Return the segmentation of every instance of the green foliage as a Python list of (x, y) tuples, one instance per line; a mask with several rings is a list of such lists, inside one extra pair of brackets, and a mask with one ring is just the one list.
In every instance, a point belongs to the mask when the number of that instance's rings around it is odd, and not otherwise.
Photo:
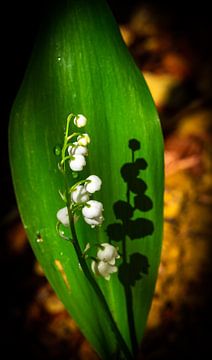
[[(12, 110), (9, 134), (10, 157), (13, 181), (20, 213), (34, 253), (41, 264), (50, 283), (84, 334), (102, 358), (107, 360), (112, 354), (117, 353), (116, 342), (107, 317), (103, 311), (99, 300), (78, 265), (78, 259), (71, 243), (60, 238), (56, 231), (56, 212), (64, 205), (58, 191), (64, 188), (63, 178), (58, 170), (58, 158), (56, 154), (63, 141), (66, 119), (69, 113), (82, 113), (89, 119), (86, 129), (92, 140), (89, 146), (89, 155), (86, 168), (83, 172), (84, 177), (94, 174), (100, 176), (103, 182), (101, 193), (97, 197), (104, 205), (105, 221), (101, 229), (91, 229), (81, 218), (75, 226), (82, 251), (88, 243), (104, 243), (109, 241), (118, 246), (122, 256), (119, 262), (119, 272), (112, 275), (110, 281), (100, 278), (96, 278), (114, 317), (119, 329), (130, 349), (136, 348), (136, 343), (141, 341), (152, 298), (160, 256), (162, 232), (163, 184), (163, 145), (160, 125), (155, 107), (146, 84), (122, 40), (117, 26), (107, 6), (104, 1), (91, 0), (69, 1), (61, 2), (48, 18), (35, 47), (26, 74)], [(70, 176), (70, 184), (74, 182)]]

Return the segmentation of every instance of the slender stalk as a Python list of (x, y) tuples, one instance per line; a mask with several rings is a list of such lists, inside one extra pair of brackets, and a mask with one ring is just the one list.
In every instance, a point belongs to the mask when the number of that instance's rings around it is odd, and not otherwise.
[(95, 280), (89, 269), (87, 264), (83, 256), (82, 257), (82, 252), (79, 245), (73, 219), (73, 217), (70, 213), (70, 219), (71, 217), (70, 225), (72, 236), (72, 242), (74, 247), (81, 267), (87, 279), (92, 287), (98, 298), (101, 304), (103, 309), (107, 316), (110, 322), (111, 328), (116, 338), (118, 344), (125, 357), (125, 359), (129, 360), (133, 360), (133, 357), (129, 349), (118, 328), (114, 320), (108, 305), (102, 292), (99, 286)]
[[(66, 204), (68, 211), (69, 220), (71, 233), (72, 237), (71, 242), (73, 244), (80, 266), (92, 288), (98, 298), (103, 310), (105, 313), (110, 323), (111, 329), (115, 336), (119, 349), (123, 354), (126, 360), (133, 360), (132, 354), (119, 330), (115, 321), (111, 313), (110, 309), (100, 288), (98, 284), (94, 278), (89, 268), (83, 255), (78, 241), (77, 234), (75, 229), (74, 220), (74, 216), (71, 209), (70, 196), (70, 190), (67, 179), (66, 174), (66, 160), (70, 159), (66, 154), (67, 145), (69, 140), (79, 134), (75, 133), (69, 136), (69, 128), (70, 122), (74, 115), (70, 114), (67, 119), (64, 142), (61, 154), (62, 156), (62, 160), (60, 164), (60, 169), (64, 176), (65, 190), (66, 197), (65, 195)], [(87, 181), (80, 181), (74, 185), (71, 189), (72, 190), (80, 184)]]

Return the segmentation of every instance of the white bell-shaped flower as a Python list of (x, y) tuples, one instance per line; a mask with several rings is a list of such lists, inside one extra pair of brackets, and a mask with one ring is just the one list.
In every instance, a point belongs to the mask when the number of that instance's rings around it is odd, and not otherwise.
[(74, 142), (72, 146), (71, 144), (68, 148), (68, 152), (70, 156), (76, 155), (80, 155), (87, 156), (88, 152), (88, 150), (86, 146), (82, 146), (77, 143), (79, 142)]
[(120, 258), (119, 254), (118, 253), (117, 248), (112, 245), (107, 243), (103, 243), (97, 253), (97, 258), (98, 260), (106, 262), (110, 264), (110, 265), (114, 265), (116, 260), (116, 259)]
[(88, 224), (92, 226), (90, 227), (93, 228), (97, 226), (101, 226), (104, 220), (104, 217), (102, 216), (98, 216), (100, 217), (90, 218), (84, 217), (84, 221)]
[(72, 157), (74, 158), (69, 161), (69, 165), (72, 171), (82, 171), (84, 166), (86, 165), (86, 161), (84, 156), (83, 155), (79, 155), (77, 154)]
[(104, 211), (103, 206), (101, 202), (94, 200), (89, 200), (86, 204), (82, 209), (82, 213), (84, 217), (85, 222), (90, 225), (93, 228), (102, 224), (104, 220), (103, 216), (102, 215), (103, 209)]
[(63, 207), (65, 208), (61, 208), (60, 211), (59, 209), (56, 215), (57, 218), (60, 223), (67, 227), (69, 226), (69, 222), (68, 209), (67, 207)]
[(71, 193), (71, 198), (73, 202), (78, 203), (84, 203), (88, 201), (89, 201), (90, 195), (86, 190), (84, 186), (82, 185), (78, 185)]
[(101, 216), (102, 216), (103, 206), (104, 205), (100, 202), (95, 200), (89, 200), (83, 208), (82, 211), (83, 216), (90, 219), (97, 218)]
[(85, 126), (87, 122), (87, 118), (83, 115), (81, 114), (79, 114), (75, 116), (74, 120), (74, 124), (79, 128), (83, 127)]
[(77, 137), (77, 141), (79, 145), (83, 146), (87, 146), (90, 142), (90, 138), (88, 134), (87, 133), (83, 133), (85, 134), (82, 134)]
[(109, 280), (111, 274), (117, 272), (118, 270), (117, 266), (114, 266), (106, 262), (102, 261), (97, 262), (93, 260), (91, 264), (91, 268), (95, 275), (99, 275), (104, 277), (107, 280)]
[(102, 183), (101, 179), (97, 176), (95, 175), (91, 175), (85, 180), (89, 180), (89, 182), (85, 184), (85, 188), (89, 193), (93, 193), (100, 190)]

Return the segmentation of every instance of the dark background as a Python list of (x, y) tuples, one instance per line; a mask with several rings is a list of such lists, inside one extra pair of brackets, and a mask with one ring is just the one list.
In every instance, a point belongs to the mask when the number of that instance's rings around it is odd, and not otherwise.
[[(1, 39), (0, 47), (1, 55), (0, 115), (1, 122), (0, 139), (0, 194), (1, 212), (0, 216), (1, 234), (0, 254), (1, 282), (1, 310), (2, 314), (1, 329), (1, 339), (6, 339), (4, 351), (8, 352), (10, 357), (13, 353), (13, 345), (16, 356), (28, 356), (33, 359), (38, 358), (39, 353), (36, 353), (37, 342), (32, 339), (32, 335), (24, 330), (17, 308), (22, 308), (33, 297), (33, 289), (36, 285), (36, 278), (32, 277), (31, 282), (23, 284), (23, 289), (16, 285), (18, 277), (22, 277), (27, 267), (32, 267), (33, 255), (30, 248), (27, 248), (27, 260), (23, 264), (20, 259), (11, 258), (7, 250), (5, 236), (5, 230), (12, 218), (17, 216), (16, 204), (12, 186), (8, 159), (7, 136), (9, 117), (11, 107), (21, 83), (38, 30), (46, 11), (48, 11), (49, 1), (10, 1), (0, 5), (1, 23), (0, 27)], [(125, 0), (124, 4), (117, 1), (110, 0), (108, 2), (118, 22), (123, 24), (127, 23), (131, 14), (139, 4), (147, 4), (152, 7), (158, 22), (177, 39), (186, 38), (196, 58), (196, 76), (192, 84), (191, 92), (193, 97), (200, 96), (207, 105), (211, 103), (211, 94), (208, 90), (211, 84), (212, 76), (210, 68), (211, 60), (211, 42), (212, 28), (211, 13), (205, 1), (195, 3), (185, 8), (186, 2), (173, 1), (165, 4), (161, 1), (133, 1)], [(176, 347), (182, 348), (182, 355), (195, 355), (196, 343), (192, 344), (192, 336), (187, 350), (183, 344), (183, 339), (179, 339), (178, 343), (170, 350), (171, 358), (175, 359)], [(198, 356), (204, 356), (206, 350), (210, 348), (210, 337), (209, 332), (204, 330), (198, 343)], [(198, 87), (200, 77), (205, 75), (207, 84), (204, 88)], [(166, 121), (163, 125), (164, 134), (166, 134)], [(48, 353), (45, 354), (46, 349), (42, 349), (43, 353), (48, 360)], [(153, 359), (162, 359), (159, 355)], [(23, 290), (28, 289), (28, 294)], [(210, 307), (205, 303), (206, 308)]]

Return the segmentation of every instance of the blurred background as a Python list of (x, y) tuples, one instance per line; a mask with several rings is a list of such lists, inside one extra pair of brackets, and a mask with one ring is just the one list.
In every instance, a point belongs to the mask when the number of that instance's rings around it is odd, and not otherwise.
[[(160, 1), (125, 0), (124, 4), (114, 0), (109, 0), (109, 4), (117, 20), (124, 40), (148, 84), (160, 116), (165, 142), (165, 172), (166, 176), (165, 197), (164, 237), (161, 261), (156, 289), (139, 358), (143, 360), (166, 360), (189, 356), (204, 357), (211, 352), (211, 279), (212, 231), (211, 220), (212, 198), (211, 134), (212, 122), (212, 90), (211, 46), (212, 26), (209, 8), (204, 0), (187, 8), (177, 0), (165, 5)], [(36, 261), (29, 245), (20, 220), (13, 191), (9, 167), (7, 144), (7, 132), (10, 110), (24, 74), (44, 10), (48, 9), (48, 2), (38, 1), (9, 2), (1, 6), (1, 76), (0, 99), (1, 125), (0, 138), (0, 196), (1, 210), (0, 225), (1, 231), (0, 254), (1, 284), (1, 348), (7, 359), (15, 355), (43, 360), (98, 359), (48, 284), (39, 265)]]

